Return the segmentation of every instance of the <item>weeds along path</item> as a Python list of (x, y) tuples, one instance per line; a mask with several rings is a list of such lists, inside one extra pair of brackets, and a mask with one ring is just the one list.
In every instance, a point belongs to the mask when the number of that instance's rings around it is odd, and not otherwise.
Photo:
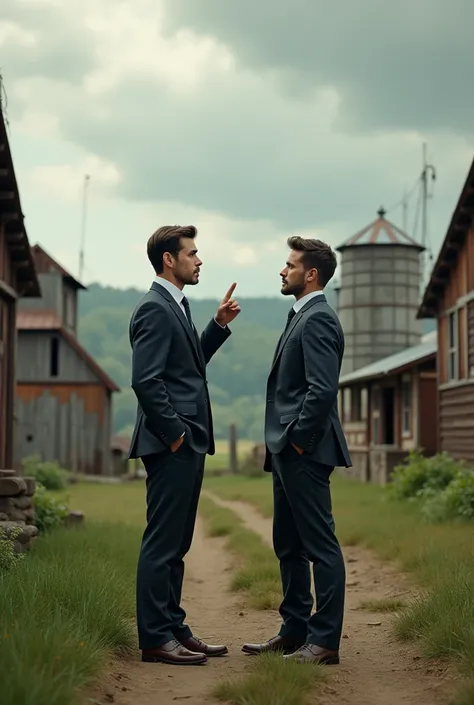
[[(407, 578), (394, 570), (393, 566), (380, 561), (371, 553), (359, 547), (344, 547), (347, 575), (346, 607), (340, 666), (330, 668), (330, 678), (327, 685), (318, 685), (318, 689), (312, 698), (312, 702), (322, 702), (326, 705), (411, 705), (446, 705), (454, 689), (452, 678), (444, 668), (422, 660), (413, 645), (401, 644), (394, 639), (391, 632), (392, 615), (374, 613), (360, 605), (365, 602), (390, 599), (409, 600), (413, 593)], [(249, 504), (237, 501), (225, 501), (210, 491), (206, 491), (206, 495), (220, 506), (234, 511), (249, 529), (258, 534), (271, 546), (272, 542), (272, 523)], [(262, 626), (265, 621), (265, 612), (261, 616), (252, 633), (246, 632), (246, 638), (257, 642), (262, 635)], [(265, 638), (272, 636), (275, 632), (271, 629), (265, 633)]]
[(121, 661), (113, 665), (107, 678), (93, 695), (92, 703), (114, 703), (118, 705), (174, 705), (181, 702), (187, 705), (202, 705), (215, 703), (210, 694), (214, 686), (220, 681), (237, 676), (248, 668), (248, 660), (241, 650), (242, 644), (250, 638), (264, 639), (269, 633), (273, 633), (278, 623), (278, 616), (273, 612), (262, 612), (243, 608), (242, 596), (229, 591), (229, 586), (235, 566), (231, 555), (224, 547), (226, 539), (206, 537), (202, 522), (198, 520), (192, 548), (186, 560), (183, 602), (188, 616), (188, 621), (196, 635), (210, 643), (225, 643), (229, 648), (229, 656), (210, 659), (205, 666), (193, 667), (168, 666), (163, 664), (143, 664), (139, 660)]

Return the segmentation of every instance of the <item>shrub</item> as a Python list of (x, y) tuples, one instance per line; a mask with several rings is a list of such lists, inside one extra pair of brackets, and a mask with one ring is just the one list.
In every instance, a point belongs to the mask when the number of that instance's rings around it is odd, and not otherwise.
[(424, 457), (420, 451), (416, 450), (409, 453), (405, 461), (395, 467), (389, 488), (390, 495), (397, 499), (426, 499), (445, 489), (458, 474), (464, 470), (464, 464), (451, 458), (445, 453), (440, 453), (430, 458)]
[(460, 472), (449, 484), (443, 491), (438, 493), (434, 492), (424, 495), (424, 503), (422, 509), (422, 513), (428, 520), (433, 522), (454, 521), (462, 521), (474, 519), (474, 471), (466, 469)]
[(36, 525), (39, 531), (43, 532), (59, 526), (64, 522), (68, 515), (68, 507), (66, 503), (59, 500), (48, 494), (46, 488), (40, 483), (38, 483), (34, 497), (34, 504), (36, 515)]
[(16, 564), (24, 558), (24, 554), (17, 554), (14, 547), (14, 541), (21, 532), (21, 528), (13, 529), (7, 533), (0, 528), (0, 575), (5, 573), (12, 569)]
[(44, 486), (47, 490), (60, 490), (66, 487), (68, 479), (68, 473), (56, 462), (42, 462), (38, 456), (30, 456), (22, 460), (22, 465), (24, 474), (35, 478), (37, 482)]

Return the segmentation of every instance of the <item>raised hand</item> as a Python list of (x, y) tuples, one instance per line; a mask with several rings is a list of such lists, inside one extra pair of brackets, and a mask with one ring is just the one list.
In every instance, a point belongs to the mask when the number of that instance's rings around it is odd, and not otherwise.
[(218, 308), (215, 318), (220, 325), (224, 327), (234, 320), (240, 312), (241, 309), (238, 303), (232, 296), (237, 284), (234, 282), (227, 291)]

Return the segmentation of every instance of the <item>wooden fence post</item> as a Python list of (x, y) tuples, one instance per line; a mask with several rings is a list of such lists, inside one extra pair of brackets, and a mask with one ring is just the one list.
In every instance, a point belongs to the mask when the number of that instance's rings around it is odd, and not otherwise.
[(229, 429), (229, 468), (231, 474), (237, 474), (238, 472), (237, 440), (237, 430), (235, 424), (232, 424)]

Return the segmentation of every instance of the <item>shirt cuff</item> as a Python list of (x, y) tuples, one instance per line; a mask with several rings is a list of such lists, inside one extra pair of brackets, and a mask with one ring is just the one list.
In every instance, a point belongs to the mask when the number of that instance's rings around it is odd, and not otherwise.
[(224, 330), (228, 327), (227, 326), (223, 326), (219, 323), (215, 317), (214, 316), (214, 320), (217, 325), (222, 329)]

